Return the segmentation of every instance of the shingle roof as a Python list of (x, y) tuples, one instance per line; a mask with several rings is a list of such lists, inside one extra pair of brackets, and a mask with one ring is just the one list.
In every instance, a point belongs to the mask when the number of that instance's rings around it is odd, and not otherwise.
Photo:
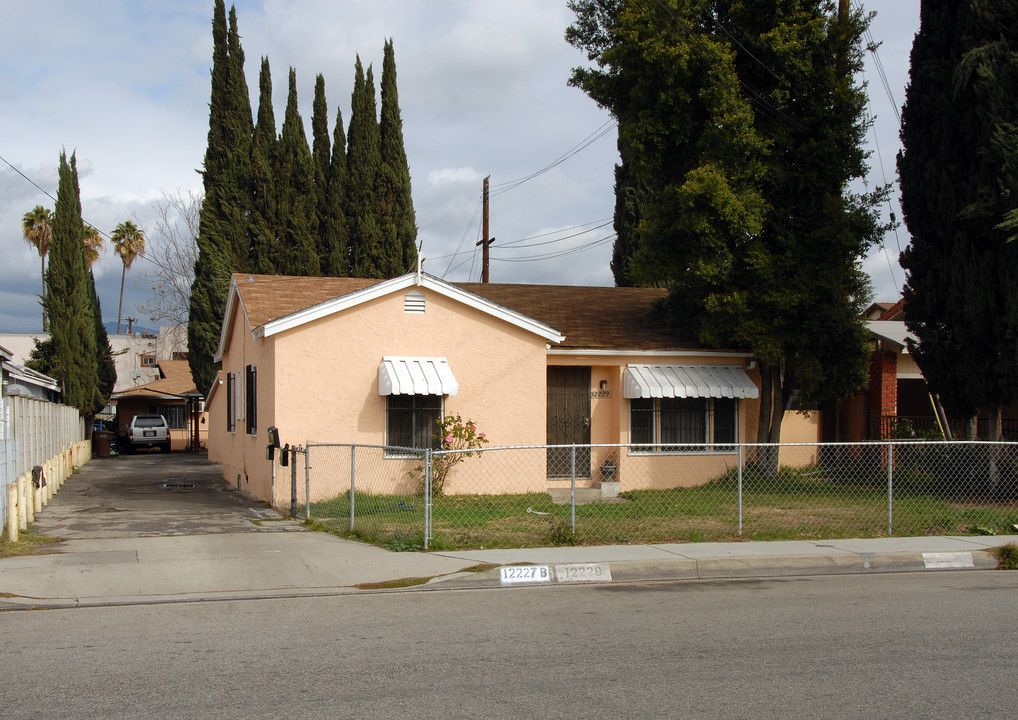
[[(451, 283), (457, 287), (548, 325), (565, 335), (565, 340), (554, 347), (564, 349), (643, 350), (705, 349), (701, 344), (680, 339), (646, 316), (654, 302), (666, 296), (665, 289), (649, 288), (596, 287), (513, 284)], [(382, 282), (376, 279), (278, 276), (235, 274), (234, 280), (252, 328)]]
[(653, 304), (667, 295), (667, 290), (657, 288), (589, 287), (513, 284), (455, 283), (458, 287), (529, 316), (555, 328), (565, 335), (565, 341), (555, 346), (560, 349), (651, 350), (698, 349), (702, 346), (694, 342), (684, 341), (647, 316)]
[(268, 322), (376, 284), (383, 281), (376, 279), (325, 277), (310, 277), (267, 275), (235, 274), (234, 278), (242, 302), (252, 328), (256, 328)]
[(159, 367), (163, 378), (116, 393), (116, 397), (159, 396), (179, 396), (185, 394), (193, 394), (197, 392), (188, 362), (184, 360), (177, 360), (173, 361), (159, 361)]

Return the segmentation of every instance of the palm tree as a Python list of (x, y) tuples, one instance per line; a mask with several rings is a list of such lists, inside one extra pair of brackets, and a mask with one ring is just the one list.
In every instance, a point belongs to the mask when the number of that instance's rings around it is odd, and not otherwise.
[(87, 262), (90, 270), (101, 254), (103, 249), (103, 238), (99, 231), (86, 223), (83, 230), (83, 240), (85, 247)]
[(137, 257), (144, 254), (145, 246), (145, 239), (143, 231), (138, 228), (130, 221), (119, 223), (111, 236), (115, 251), (121, 258), (123, 265), (118, 314), (117, 334), (120, 334), (121, 317), (124, 286), (126, 271)]
[[(42, 299), (46, 298), (46, 278), (45, 274), (46, 258), (52, 239), (52, 224), (53, 216), (50, 210), (38, 205), (23, 216), (23, 234), (25, 239), (38, 250), (41, 261), (42, 291)], [(45, 305), (43, 305), (43, 331), (47, 332), (48, 326)]]

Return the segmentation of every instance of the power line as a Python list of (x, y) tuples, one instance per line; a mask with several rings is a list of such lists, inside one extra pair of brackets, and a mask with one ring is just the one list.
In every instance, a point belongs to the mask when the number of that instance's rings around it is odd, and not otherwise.
[(543, 168), (520, 178), (502, 183), (492, 185), (491, 197), (508, 192), (523, 184), (540, 176), (568, 160), (613, 130), (617, 125), (617, 121), (613, 118), (607, 121), (585, 138)]
[[(55, 197), (48, 191), (42, 187), (4, 157), (0, 155), (0, 160), (21, 177), (53, 201), (55, 207), (57, 201)], [(143, 254), (136, 257), (161, 269), (176, 274), (173, 269), (158, 262)], [(87, 226), (93, 229), (112, 244), (113, 240), (110, 234), (98, 229), (94, 224), (82, 217), (82, 222)]]
[(572, 247), (567, 250), (541, 255), (530, 256), (529, 258), (492, 258), (492, 262), (505, 263), (533, 263), (545, 260), (553, 260), (556, 258), (563, 258), (566, 256), (584, 252), (615, 239), (615, 232), (597, 240)]
[(606, 226), (612, 224), (613, 220), (610, 218), (593, 221), (596, 225), (585, 230), (549, 241), (527, 245), (519, 245), (522, 243), (531, 240), (549, 236), (575, 229), (583, 228), (594, 223), (587, 223), (574, 226), (527, 237), (522, 239), (499, 244), (501, 248), (514, 248), (534, 247), (542, 245), (550, 244), (581, 235)]

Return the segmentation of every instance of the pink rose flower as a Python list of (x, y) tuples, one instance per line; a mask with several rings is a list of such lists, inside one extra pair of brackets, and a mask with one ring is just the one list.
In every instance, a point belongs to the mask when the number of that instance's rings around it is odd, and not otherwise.
[(483, 432), (479, 434), (480, 439), (481, 438), (485, 438), (487, 436)]
[(447, 443), (451, 443), (453, 440), (453, 436), (451, 435), (447, 435), (444, 440)]

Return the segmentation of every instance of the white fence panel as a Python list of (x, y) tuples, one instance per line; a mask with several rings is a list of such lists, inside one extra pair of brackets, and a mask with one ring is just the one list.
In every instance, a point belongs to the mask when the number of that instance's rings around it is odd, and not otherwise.
[[(0, 487), (6, 488), (7, 484), (15, 482), (20, 474), (29, 473), (35, 465), (40, 465), (63, 452), (66, 446), (86, 439), (84, 422), (75, 408), (50, 402), (29, 396), (5, 396), (0, 411)], [(0, 517), (6, 517), (6, 493), (0, 492)]]

